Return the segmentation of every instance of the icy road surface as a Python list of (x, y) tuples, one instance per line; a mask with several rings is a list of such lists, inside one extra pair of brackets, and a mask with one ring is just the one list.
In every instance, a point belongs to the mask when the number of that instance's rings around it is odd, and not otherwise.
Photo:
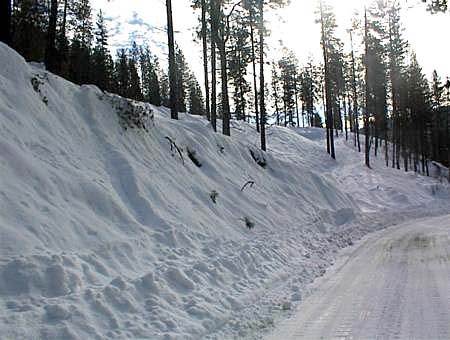
[(295, 315), (280, 324), (268, 338), (276, 340), (305, 339), (450, 339), (450, 216), (430, 218), (403, 224), (372, 235), (359, 245), (346, 253), (316, 285), (317, 290), (300, 305)]

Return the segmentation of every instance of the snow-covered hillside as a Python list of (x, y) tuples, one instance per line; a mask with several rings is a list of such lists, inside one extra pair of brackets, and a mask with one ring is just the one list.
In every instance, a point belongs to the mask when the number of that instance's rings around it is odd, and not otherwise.
[[(447, 185), (433, 179), (384, 168), (382, 160), (374, 161), (374, 170), (365, 169), (360, 155), (340, 138), (337, 142), (337, 163), (325, 153), (323, 130), (269, 128), (269, 151), (263, 154), (258, 151), (258, 135), (250, 125), (233, 122), (232, 138), (214, 133), (205, 118), (182, 114), (179, 121), (170, 120), (168, 110), (135, 103), (154, 112), (154, 117), (146, 130), (124, 129), (120, 126), (114, 98), (91, 86), (77, 86), (28, 64), (12, 50), (0, 43), (0, 245), (0, 327), (2, 339), (107, 339), (122, 338), (173, 339), (221, 339), (258, 337), (307, 293), (307, 285), (332, 263), (338, 251), (369, 232), (415, 217), (442, 214), (449, 211), (449, 190)], [(189, 159), (188, 150), (201, 164), (200, 168)], [(266, 163), (265, 167), (258, 165), (250, 154)], [(166, 137), (181, 149), (179, 154)], [(241, 190), (250, 179), (254, 183)]]

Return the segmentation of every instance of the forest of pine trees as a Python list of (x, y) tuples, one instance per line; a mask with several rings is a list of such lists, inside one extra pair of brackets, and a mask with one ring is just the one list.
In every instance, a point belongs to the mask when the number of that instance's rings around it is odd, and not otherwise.
[[(95, 17), (89, 0), (23, 0), (11, 2), (2, 0), (2, 6), (9, 6), (10, 20), (9, 28), (2, 28), (2, 40), (15, 49), (27, 60), (44, 62), (47, 69), (77, 84), (93, 84), (105, 91), (112, 92), (133, 99), (148, 102), (158, 106), (169, 103), (168, 74), (162, 68), (157, 57), (153, 54), (148, 46), (138, 46), (133, 42), (129, 48), (120, 50), (112, 57), (108, 44), (108, 28), (102, 11), (100, 10)], [(204, 98), (197, 80), (184, 60), (183, 52), (177, 47), (176, 56), (176, 72), (183, 75), (176, 87), (180, 99), (177, 110), (200, 114), (204, 113)], [(2, 15), (7, 12), (1, 10)]]
[[(444, 79), (435, 72), (429, 82), (408, 42), (403, 35), (401, 16), (401, 0), (373, 0), (363, 13), (356, 14), (347, 27), (348, 36), (338, 37), (335, 11), (326, 0), (317, 0), (316, 23), (321, 35), (322, 60), (309, 59), (303, 66), (293, 52), (286, 47), (282, 47), (280, 60), (268, 60), (266, 38), (269, 33), (264, 17), (267, 12), (274, 11), (288, 4), (289, 0), (190, 0), (199, 17), (196, 37), (203, 50), (204, 86), (200, 86), (174, 36), (174, 22), (172, 16), (172, 1), (166, 0), (169, 66), (166, 71), (149, 46), (132, 43), (128, 48), (118, 50), (114, 56), (110, 53), (106, 21), (101, 10), (94, 16), (89, 0), (1, 0), (1, 40), (14, 48), (27, 60), (42, 61), (49, 70), (78, 84), (95, 84), (101, 89), (133, 99), (170, 107), (172, 118), (178, 119), (178, 112), (187, 112), (206, 116), (216, 132), (218, 119), (222, 120), (221, 132), (229, 136), (231, 119), (244, 120), (254, 125), (261, 137), (261, 150), (267, 149), (266, 129), (270, 124), (291, 127), (325, 127), (327, 134), (327, 150), (333, 158), (340, 157), (335, 153), (334, 139), (341, 134), (361, 152), (361, 138), (365, 139), (365, 164), (371, 167), (370, 157), (383, 157), (387, 166), (428, 174), (430, 160), (450, 166), (450, 133), (449, 129), (450, 79)], [(447, 11), (447, 0), (426, 1), (430, 12)]]

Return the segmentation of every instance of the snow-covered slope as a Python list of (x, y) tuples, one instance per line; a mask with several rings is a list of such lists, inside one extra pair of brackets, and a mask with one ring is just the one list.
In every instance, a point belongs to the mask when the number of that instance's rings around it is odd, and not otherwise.
[[(120, 127), (114, 96), (105, 95), (94, 86), (77, 86), (28, 64), (12, 50), (0, 43), (0, 257), (0, 320), (1, 338), (85, 339), (140, 338), (156, 339), (251, 338), (271, 325), (281, 312), (300, 300), (307, 284), (326, 270), (339, 250), (366, 233), (415, 216), (443, 213), (448, 210), (448, 187), (432, 179), (383, 168), (381, 159), (371, 171), (362, 166), (361, 156), (342, 140), (338, 140), (338, 163), (325, 154), (322, 130), (271, 128), (268, 133), (270, 151), (264, 155), (257, 150), (258, 134), (245, 123), (233, 123), (232, 138), (213, 133), (207, 121), (200, 117), (181, 114), (179, 121), (170, 120), (166, 109), (135, 103), (147, 109), (153, 109), (154, 117), (147, 131)], [(188, 158), (189, 149), (202, 164), (199, 168)], [(263, 168), (254, 161), (250, 151), (268, 164)], [(181, 150), (172, 150), (167, 137), (174, 141)], [(241, 189), (251, 179), (255, 185)]]

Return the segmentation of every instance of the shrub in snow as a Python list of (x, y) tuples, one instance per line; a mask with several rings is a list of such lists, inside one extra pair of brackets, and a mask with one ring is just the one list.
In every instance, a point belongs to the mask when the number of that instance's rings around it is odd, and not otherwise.
[(249, 230), (253, 229), (255, 227), (255, 223), (248, 217), (246, 217), (248, 216), (244, 217), (244, 221), (246, 226)]
[(282, 310), (285, 311), (291, 310), (292, 306), (292, 304), (290, 302), (286, 301), (282, 303)]
[(44, 95), (42, 93), (41, 89), (41, 85), (43, 85), (44, 84), (45, 76), (43, 76), (36, 74), (31, 79), (31, 83), (34, 90), (36, 92), (39, 94), (40, 94), (41, 99), (47, 106), (48, 104), (48, 98)]
[(39, 93), (40, 93), (40, 85), (43, 83), (37, 78), (39, 77), (35, 76), (31, 78), (31, 83), (33, 87), (34, 91), (35, 91)]
[(126, 131), (128, 128), (132, 129), (136, 128), (141, 129), (148, 131), (147, 127), (148, 127), (150, 123), (154, 123), (154, 115), (152, 110), (147, 104), (143, 103), (136, 102), (132, 100), (114, 95), (105, 93), (98, 98), (102, 101), (105, 97), (108, 98), (115, 109), (119, 118), (119, 123)]
[(264, 156), (261, 151), (256, 151), (251, 149), (249, 150), (252, 157), (257, 164), (263, 168), (266, 168), (267, 164), (266, 160), (265, 160)]
[(172, 156), (174, 156), (174, 151), (177, 151), (181, 159), (183, 164), (184, 164), (184, 158), (182, 153), (182, 149), (178, 147), (174, 140), (173, 141), (170, 137), (166, 136), (165, 139), (167, 139), (169, 141), (170, 145), (170, 149), (172, 153)]
[(196, 156), (196, 151), (189, 148), (187, 148), (187, 151), (189, 159), (198, 167), (202, 167), (202, 165), (201, 163)]
[(212, 190), (210, 194), (210, 197), (214, 204), (218, 203), (217, 202), (217, 198), (219, 194), (218, 193), (216, 190)]

